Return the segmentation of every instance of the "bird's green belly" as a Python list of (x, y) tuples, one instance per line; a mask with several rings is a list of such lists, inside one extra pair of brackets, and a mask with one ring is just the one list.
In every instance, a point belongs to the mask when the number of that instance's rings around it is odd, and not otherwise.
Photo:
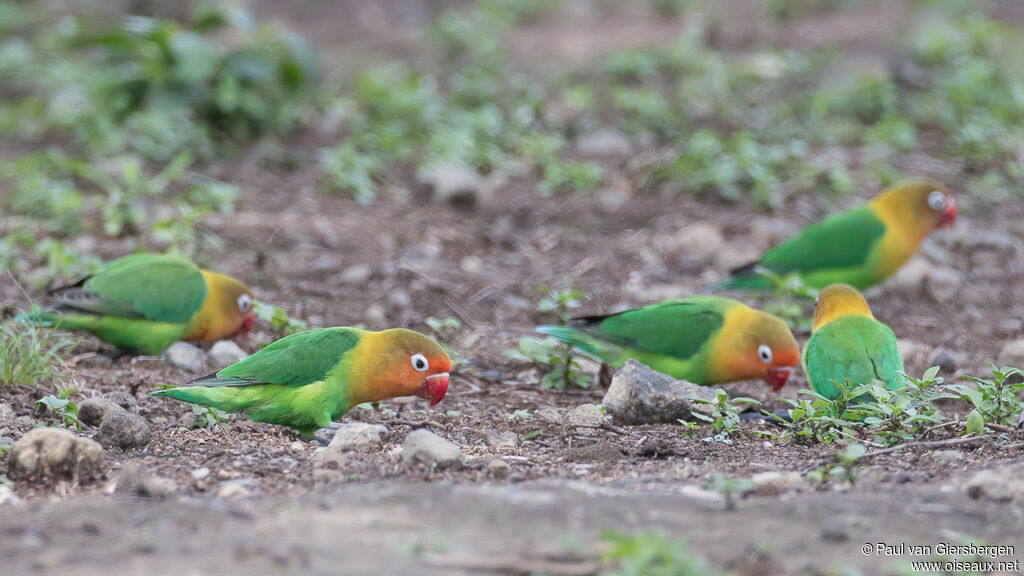
[(320, 381), (299, 387), (280, 385), (258, 385), (235, 388), (238, 394), (230, 408), (243, 412), (256, 421), (288, 426), (305, 435), (310, 435), (318, 429), (329, 425), (332, 421), (342, 417), (347, 411), (347, 406), (338, 398), (329, 398), (324, 382)]
[(903, 370), (903, 362), (897, 349), (895, 336), (889, 328), (872, 319), (861, 317), (844, 317), (834, 321), (816, 331), (807, 342), (804, 353), (804, 368), (812, 388), (824, 397), (835, 398), (840, 394), (835, 383), (844, 383), (848, 380), (855, 386), (869, 383), (873, 380), (881, 380), (892, 390), (903, 385), (897, 374)]
[(154, 355), (160, 354), (172, 343), (182, 338), (186, 331), (186, 324), (159, 322), (141, 319), (84, 315), (69, 315), (61, 324), (61, 328), (85, 330), (92, 333), (105, 342), (124, 349), (136, 350), (145, 354)]

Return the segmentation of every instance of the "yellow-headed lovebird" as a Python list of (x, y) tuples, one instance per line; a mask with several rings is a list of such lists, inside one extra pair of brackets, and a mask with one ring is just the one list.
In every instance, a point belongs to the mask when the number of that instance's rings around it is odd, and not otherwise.
[(854, 386), (870, 383), (873, 379), (881, 381), (891, 390), (903, 386), (899, 373), (904, 369), (903, 360), (898, 351), (896, 336), (889, 327), (875, 319), (866, 301), (858, 291), (849, 285), (837, 284), (826, 287), (820, 292), (816, 301), (811, 335), (805, 347), (802, 360), (805, 372), (813, 390), (826, 397), (834, 399), (839, 393), (834, 382), (844, 383), (848, 380)]
[(72, 284), (54, 289), (50, 293), (57, 303), (56, 308), (29, 313), (18, 318), (22, 322), (90, 332), (102, 340), (120, 348), (155, 355), (177, 340), (212, 342), (238, 334), (245, 335), (254, 324), (253, 297), (249, 289), (239, 281), (227, 275), (200, 269), (187, 260), (171, 255), (137, 254), (120, 258), (105, 264), (97, 272), (85, 276)]
[(891, 276), (913, 256), (926, 236), (937, 228), (954, 224), (957, 213), (957, 206), (949, 191), (941, 184), (930, 179), (917, 178), (900, 181), (890, 186), (869, 203), (834, 215), (805, 229), (781, 244), (767, 251), (759, 261), (733, 270), (730, 277), (720, 284), (718, 288), (759, 290), (772, 289), (772, 282), (761, 270), (781, 276), (797, 273), (809, 287), (820, 289), (835, 283), (845, 283), (862, 290), (879, 283)]
[(253, 355), (214, 374), (194, 380), (186, 386), (156, 391), (153, 395), (245, 414), (254, 420), (287, 426), (307, 437), (339, 418), (358, 404), (403, 396), (417, 396), (429, 400), (431, 407), (441, 401), (448, 388), (451, 360), (439, 345), (424, 335), (406, 329), (392, 329), (376, 332), (346, 327), (331, 327), (300, 332), (278, 340)]
[(799, 362), (798, 346), (788, 326), (776, 317), (729, 298), (710, 296), (696, 296), (656, 304), (611, 315), (586, 317), (571, 320), (567, 326), (538, 326), (537, 331), (551, 335), (594, 357), (619, 367), (632, 358), (660, 372), (701, 385), (708, 385), (762, 377), (777, 391), (785, 385), (792, 368)]

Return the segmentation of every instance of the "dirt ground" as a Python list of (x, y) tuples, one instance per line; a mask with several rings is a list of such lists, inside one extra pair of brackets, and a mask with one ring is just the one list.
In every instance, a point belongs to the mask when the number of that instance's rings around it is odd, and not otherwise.
[[(380, 410), (355, 410), (345, 419), (385, 425), (385, 447), (349, 460), (329, 475), (314, 470), (315, 443), (301, 442), (277, 427), (231, 418), (227, 426), (193, 430), (188, 406), (147, 396), (161, 383), (182, 383), (194, 377), (151, 357), (109, 359), (97, 340), (85, 339), (67, 372), (82, 397), (130, 389), (140, 414), (154, 425), (154, 437), (142, 450), (107, 449), (104, 465), (106, 479), (135, 464), (177, 485), (166, 500), (107, 495), (103, 481), (83, 486), (14, 485), (21, 504), (0, 507), (0, 574), (220, 574), (466, 574), (595, 573), (591, 546), (603, 530), (661, 529), (689, 540), (692, 549), (741, 574), (822, 574), (849, 565), (869, 574), (889, 573), (900, 559), (862, 554), (866, 542), (935, 544), (973, 538), (1017, 546), (1024, 559), (1024, 508), (970, 499), (963, 486), (973, 472), (1021, 463), (1020, 433), (1005, 447), (986, 442), (939, 451), (911, 448), (872, 459), (852, 489), (837, 490), (807, 481), (782, 495), (747, 495), (728, 511), (720, 494), (700, 488), (715, 473), (744, 478), (765, 471), (808, 472), (825, 460), (833, 447), (781, 445), (751, 433), (726, 444), (685, 437), (675, 425), (593, 430), (585, 439), (564, 429), (559, 418), (573, 406), (601, 402), (604, 390), (541, 390), (527, 369), (500, 354), (545, 318), (534, 311), (538, 285), (572, 280), (573, 287), (593, 294), (580, 313), (597, 313), (702, 291), (731, 268), (823, 214), (868, 199), (876, 189), (834, 202), (814, 197), (790, 197), (775, 216), (709, 199), (639, 194), (626, 175), (627, 157), (601, 159), (615, 185), (588, 195), (540, 199), (529, 178), (513, 177), (473, 209), (458, 209), (433, 203), (403, 177), (395, 177), (395, 191), (369, 207), (317, 192), (314, 170), (288, 172), (246, 162), (219, 167), (218, 178), (240, 184), (246, 192), (236, 214), (212, 218), (208, 225), (227, 241), (226, 251), (215, 256), (217, 269), (247, 280), (259, 300), (274, 303), (313, 326), (365, 324), (369, 328), (400, 326), (426, 331), (425, 317), (457, 316), (465, 325), (449, 342), (462, 358), (445, 400), (433, 409), (416, 402), (385, 402)], [(962, 216), (954, 229), (932, 234), (917, 259), (957, 273), (940, 279), (903, 274), (869, 293), (874, 313), (914, 350), (906, 360), (909, 373), (923, 373), (940, 347), (952, 351), (958, 373), (984, 374), (1005, 341), (1024, 335), (1024, 206), (959, 195)], [(419, 38), (417, 29), (446, 2), (428, 3), (426, 15), (345, 2), (332, 9), (358, 23), (363, 35), (333, 36), (322, 14), (268, 2), (254, 10), (305, 32), (330, 59), (407, 53)], [(625, 20), (598, 16), (572, 25), (573, 34), (554, 38), (559, 21), (538, 21), (517, 32), (511, 44), (525, 60), (545, 54), (580, 63), (607, 51), (672, 37), (684, 23), (664, 24), (648, 11), (626, 8)], [(411, 429), (427, 428), (459, 444), (468, 460), (462, 468), (433, 472), (405, 467), (395, 452)], [(879, 49), (865, 29), (887, 38), (904, 14), (884, 8), (834, 24), (830, 39), (870, 59)], [(131, 251), (131, 242), (83, 236), (71, 241), (109, 260)], [(824, 16), (810, 16), (781, 36), (794, 43), (819, 43)], [(958, 169), (921, 158), (904, 170), (938, 176), (957, 194)], [(723, 30), (723, 41), (740, 48), (764, 32), (738, 23)], [(689, 231), (707, 223), (722, 234), (721, 246), (695, 245)], [(761, 383), (741, 383), (728, 390), (770, 402), (775, 396)], [(29, 417), (39, 391), (28, 390), (4, 400)], [(251, 352), (273, 336), (265, 325), (240, 344)], [(622, 22), (655, 30), (643, 38), (619, 31)], [(0, 282), (0, 302), (18, 302), (17, 288)], [(804, 383), (798, 373), (781, 394), (793, 398)], [(487, 469), (495, 458), (510, 464), (507, 477)], [(770, 423), (746, 422), (743, 429), (772, 431)], [(391, 21), (392, 36), (374, 33)], [(199, 467), (212, 472), (196, 480)]]

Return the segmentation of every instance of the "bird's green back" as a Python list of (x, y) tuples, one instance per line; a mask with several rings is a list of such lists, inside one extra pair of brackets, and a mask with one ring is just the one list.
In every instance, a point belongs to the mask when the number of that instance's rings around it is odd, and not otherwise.
[(832, 216), (817, 224), (809, 226), (792, 238), (766, 252), (760, 261), (761, 265), (780, 275), (785, 275), (791, 272), (809, 272), (818, 270), (851, 268), (866, 265), (873, 250), (886, 232), (885, 226), (868, 205)]
[(198, 268), (186, 260), (174, 256), (153, 254), (139, 254), (124, 257), (108, 263), (95, 273), (84, 277), (70, 286), (54, 290), (54, 298), (65, 307), (93, 314), (139, 318), (171, 323), (185, 323), (201, 308), (206, 296), (207, 286)]
[(804, 368), (812, 388), (818, 393), (830, 398), (838, 397), (838, 391), (832, 381), (844, 383), (848, 378), (854, 386), (866, 384), (876, 379), (882, 381), (892, 390), (902, 385), (898, 373), (904, 370), (903, 360), (898, 351), (896, 336), (888, 326), (869, 317), (851, 315), (836, 319), (816, 330), (809, 339), (804, 350)]

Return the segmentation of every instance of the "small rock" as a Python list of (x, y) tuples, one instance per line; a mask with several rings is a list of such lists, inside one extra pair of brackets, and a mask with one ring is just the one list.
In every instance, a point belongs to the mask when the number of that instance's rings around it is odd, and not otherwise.
[(889, 282), (895, 288), (912, 293), (924, 292), (937, 302), (945, 302), (955, 297), (958, 293), (962, 284), (961, 274), (953, 269), (935, 264), (921, 257), (914, 257), (901, 268)]
[(383, 444), (383, 437), (387, 429), (381, 425), (358, 422), (348, 422), (343, 424), (337, 430), (326, 450), (331, 451), (341, 452), (352, 451), (365, 451), (377, 449)]
[(5, 484), (0, 484), (0, 506), (9, 505), (16, 506), (20, 503), (20, 499), (14, 492), (12, 486)]
[(939, 267), (937, 266), (932, 268), (927, 278), (927, 290), (930, 296), (937, 302), (948, 302), (954, 299), (959, 292), (962, 282), (962, 278), (960, 273), (948, 267)]
[(303, 452), (306, 450), (307, 444), (299, 440), (294, 440), (289, 446), (290, 449), (297, 452)]
[(461, 463), (462, 454), (459, 446), (427, 430), (421, 429), (410, 433), (403, 444), (402, 451), (402, 458), (405, 465), (410, 466), (421, 464), (431, 468), (441, 468)]
[(382, 326), (386, 321), (385, 311), (379, 305), (373, 304), (366, 308), (363, 319), (366, 324), (372, 327)]
[(612, 212), (618, 210), (630, 200), (630, 195), (627, 191), (617, 188), (604, 188), (594, 193), (600, 205), (605, 211)]
[(536, 411), (534, 416), (553, 424), (560, 424), (563, 422), (564, 416), (560, 410), (553, 408), (543, 408)]
[(79, 403), (79, 420), (84, 424), (90, 426), (99, 426), (107, 412), (120, 412), (124, 409), (114, 402), (108, 399), (100, 397), (92, 397), (86, 399)]
[(945, 347), (940, 347), (934, 350), (928, 363), (931, 366), (938, 366), (943, 373), (951, 374), (955, 373), (963, 361), (962, 356), (953, 352)]
[(662, 250), (686, 261), (701, 263), (707, 263), (713, 260), (720, 252), (724, 243), (723, 237), (718, 228), (707, 222), (699, 221), (684, 227), (671, 237), (660, 242), (658, 247)]
[(101, 397), (116, 404), (125, 410), (134, 411), (138, 408), (138, 400), (127, 390), (121, 389), (108, 392), (102, 394)]
[(106, 493), (111, 494), (133, 495), (142, 497), (163, 498), (175, 493), (177, 486), (173, 480), (157, 476), (151, 473), (142, 464), (135, 462), (127, 462), (113, 479), (106, 485)]
[(207, 467), (202, 467), (195, 469), (191, 472), (191, 476), (197, 481), (202, 480), (210, 475), (211, 470)]
[(372, 272), (369, 266), (365, 265), (355, 265), (346, 268), (339, 274), (334, 276), (333, 280), (343, 284), (360, 285), (365, 284), (370, 278)]
[(207, 356), (208, 364), (211, 371), (218, 371), (224, 368), (247, 358), (248, 354), (234, 342), (229, 340), (222, 340), (215, 343), (210, 350)]
[(441, 164), (421, 172), (417, 176), (417, 183), (429, 189), (432, 198), (435, 202), (444, 203), (471, 208), (476, 205), (485, 191), (485, 181), (476, 171), (462, 164)]
[(500, 459), (491, 459), (486, 466), (486, 473), (490, 476), (497, 479), (504, 479), (508, 477), (512, 467), (506, 462)]
[(571, 449), (566, 450), (565, 455), (566, 462), (613, 462), (627, 458), (620, 447), (613, 443), (602, 439), (598, 439), (592, 443), (587, 444), (581, 443), (575, 443)]
[(460, 269), (466, 273), (475, 275), (480, 274), (483, 270), (484, 264), (482, 259), (475, 255), (470, 255), (463, 258), (460, 263)]
[(680, 419), (691, 419), (692, 411), (704, 412), (703, 406), (692, 403), (687, 397), (714, 400), (714, 393), (709, 389), (659, 373), (640, 363), (631, 359), (612, 377), (612, 383), (603, 399), (603, 405), (615, 422), (625, 424), (674, 423)]
[(947, 449), (945, 450), (936, 450), (928, 453), (929, 458), (941, 466), (945, 467), (954, 466), (963, 461), (965, 457), (962, 451), (953, 449)]
[(132, 448), (140, 448), (148, 445), (151, 437), (152, 428), (148, 421), (140, 415), (121, 410), (107, 412), (101, 421), (96, 438), (104, 447), (119, 447), (125, 450)]
[(581, 135), (576, 139), (575, 146), (576, 152), (582, 156), (593, 157), (607, 157), (630, 156), (633, 151), (633, 144), (629, 137), (617, 130), (610, 128), (602, 128), (588, 134)]
[(804, 484), (802, 476), (797, 472), (791, 472), (767, 471), (754, 474), (751, 478), (753, 485), (752, 493), (761, 496), (777, 496), (792, 491), (800, 489)]
[(518, 441), (518, 437), (515, 432), (507, 431), (500, 433), (496, 433), (492, 431), (485, 431), (485, 441), (488, 446), (503, 448), (516, 448)]
[(403, 309), (409, 308), (411, 305), (411, 297), (408, 292), (403, 288), (397, 288), (390, 291), (387, 296), (388, 305), (394, 308)]
[(185, 342), (176, 342), (164, 351), (164, 357), (167, 363), (176, 368), (193, 373), (198, 374), (203, 371), (203, 353), (199, 348)]
[(1001, 366), (1007, 366), (1024, 368), (1024, 338), (1006, 342), (1002, 347), (998, 355), (998, 364)]
[(897, 340), (897, 349), (904, 361), (905, 365), (909, 367), (918, 366), (923, 366), (929, 358), (930, 350), (928, 346), (916, 341), (903, 339)]
[(249, 496), (259, 491), (259, 483), (253, 479), (243, 478), (241, 479), (229, 480), (222, 483), (216, 491), (216, 495), (222, 498), (241, 498)]
[(977, 472), (969, 479), (966, 485), (966, 492), (971, 498), (989, 500), (997, 502), (1009, 502), (1015, 498), (1019, 499), (1024, 497), (1024, 480), (1021, 480), (1008, 470), (995, 470), (989, 469)]
[(101, 476), (101, 465), (104, 453), (102, 447), (98, 442), (78, 436), (64, 429), (52, 428), (35, 428), (24, 435), (11, 446), (8, 463), (8, 476), (13, 480), (28, 480), (34, 478), (45, 480), (76, 479), (83, 484)]
[(598, 435), (600, 426), (608, 419), (595, 404), (583, 404), (569, 411), (564, 418), (564, 426), (574, 434), (580, 436), (594, 436)]
[(16, 423), (17, 415), (13, 408), (8, 404), (4, 403), (0, 403), (0, 429), (14, 427)]

